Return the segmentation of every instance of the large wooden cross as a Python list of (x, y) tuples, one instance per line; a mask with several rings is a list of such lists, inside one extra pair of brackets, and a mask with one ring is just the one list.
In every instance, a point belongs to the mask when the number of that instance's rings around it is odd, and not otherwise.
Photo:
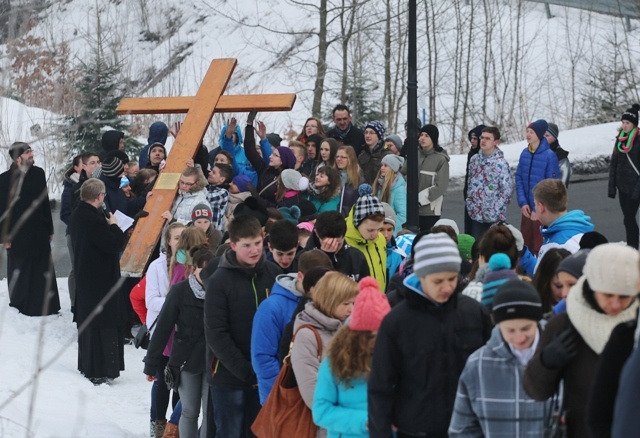
[(184, 97), (132, 98), (122, 99), (116, 110), (118, 114), (154, 114), (187, 113), (167, 159), (165, 167), (156, 181), (152, 195), (148, 200), (145, 207), (148, 216), (139, 219), (120, 262), (122, 276), (141, 277), (148, 263), (152, 252), (159, 240), (165, 221), (161, 216), (162, 212), (170, 210), (177, 193), (177, 188), (180, 174), (185, 168), (185, 161), (194, 157), (214, 114), (222, 112), (248, 112), (254, 109), (261, 111), (291, 111), (296, 98), (296, 94), (234, 95), (222, 95), (226, 88), (237, 63), (237, 59), (217, 59), (212, 61), (196, 96)]

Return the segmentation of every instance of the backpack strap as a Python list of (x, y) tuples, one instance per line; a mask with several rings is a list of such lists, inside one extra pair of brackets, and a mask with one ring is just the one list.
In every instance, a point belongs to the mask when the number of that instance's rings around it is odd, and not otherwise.
[(295, 338), (297, 334), (301, 329), (306, 328), (311, 330), (314, 334), (316, 338), (318, 352), (317, 353), (318, 360), (321, 361), (322, 359), (323, 347), (322, 340), (319, 333), (316, 328), (308, 324), (307, 324), (300, 326), (295, 332), (292, 339), (292, 345), (295, 340)]

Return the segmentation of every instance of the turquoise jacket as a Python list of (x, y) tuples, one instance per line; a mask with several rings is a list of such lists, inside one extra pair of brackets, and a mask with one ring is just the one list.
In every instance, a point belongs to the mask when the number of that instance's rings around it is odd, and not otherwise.
[[(405, 180), (401, 173), (398, 173), (395, 181), (391, 189), (389, 204), (396, 214), (396, 221), (394, 235), (395, 235), (402, 229), (402, 225), (406, 222), (407, 218), (406, 214), (407, 204), (407, 189)], [(377, 195), (378, 199), (382, 200), (382, 191), (379, 187)]]
[(322, 362), (319, 369), (313, 403), (312, 411), (314, 422), (320, 427), (327, 430), (329, 438), (362, 438), (369, 437), (367, 426), (368, 419), (367, 386), (366, 379), (360, 378), (351, 380), (348, 387), (342, 383), (338, 383), (332, 373), (328, 360), (325, 358)]
[(308, 200), (312, 202), (316, 208), (318, 214), (327, 211), (339, 211), (340, 195), (341, 192), (339, 192), (328, 200), (324, 202), (320, 200), (311, 192), (307, 192), (305, 196)]

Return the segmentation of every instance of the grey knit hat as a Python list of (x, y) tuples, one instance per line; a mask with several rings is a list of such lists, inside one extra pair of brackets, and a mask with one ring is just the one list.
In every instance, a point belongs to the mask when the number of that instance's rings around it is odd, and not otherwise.
[(309, 185), (309, 180), (305, 177), (304, 177), (297, 171), (293, 169), (286, 169), (281, 172), (280, 176), (283, 184), (286, 189), (291, 190), (299, 191), (303, 191), (307, 189)]
[(396, 173), (398, 173), (404, 163), (405, 159), (400, 156), (392, 154), (387, 154), (382, 158), (381, 163), (386, 164), (390, 168)]
[(398, 151), (401, 151), (403, 146), (403, 142), (400, 136), (396, 134), (389, 134), (384, 140), (385, 142), (388, 141), (392, 142)]
[(418, 277), (424, 277), (431, 274), (443, 272), (460, 272), (460, 269), (462, 260), (457, 246), (453, 240), (445, 233), (433, 233), (425, 236), (419, 240), (414, 249), (415, 253), (414, 272)]
[(547, 132), (551, 135), (556, 139), (558, 139), (559, 131), (557, 124), (553, 123), (548, 123), (548, 125)]
[(583, 270), (587, 257), (591, 250), (589, 249), (585, 249), (575, 252), (577, 253), (572, 254), (561, 260), (556, 270), (556, 273), (565, 272), (569, 274), (577, 279), (583, 275)]
[(391, 206), (391, 205), (385, 202), (381, 203), (384, 209), (384, 213), (385, 217), (384, 222), (393, 225), (395, 228), (397, 218), (395, 212)]

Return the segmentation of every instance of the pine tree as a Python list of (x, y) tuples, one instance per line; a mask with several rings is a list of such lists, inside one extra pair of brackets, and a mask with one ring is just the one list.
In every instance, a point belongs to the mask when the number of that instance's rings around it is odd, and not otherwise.
[(69, 146), (69, 153), (73, 156), (85, 151), (102, 152), (101, 141), (102, 133), (111, 129), (125, 132), (125, 152), (136, 157), (143, 145), (126, 135), (129, 125), (115, 113), (118, 104), (127, 91), (121, 76), (122, 65), (114, 59), (106, 56), (103, 48), (104, 42), (99, 35), (90, 60), (81, 63), (80, 69), (80, 79), (76, 85), (78, 97), (75, 114), (66, 117), (66, 136)]

